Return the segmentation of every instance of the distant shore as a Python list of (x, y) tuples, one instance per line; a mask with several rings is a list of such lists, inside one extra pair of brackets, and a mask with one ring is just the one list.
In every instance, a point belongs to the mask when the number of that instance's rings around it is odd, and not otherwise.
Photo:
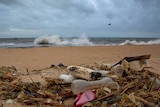
[(59, 63), (63, 63), (65, 65), (80, 65), (84, 64), (86, 65), (95, 63), (93, 62), (101, 63), (114, 64), (123, 58), (127, 56), (134, 56), (146, 54), (151, 54), (151, 58), (149, 59), (148, 64), (156, 69), (156, 71), (160, 73), (160, 45), (125, 45), (123, 46), (77, 46), (51, 47), (47, 47), (27, 48), (0, 48), (0, 66), (13, 66), (17, 67), (21, 69), (25, 69), (27, 68), (31, 70), (35, 69), (39, 69), (47, 67), (50, 67), (51, 64), (58, 65)]

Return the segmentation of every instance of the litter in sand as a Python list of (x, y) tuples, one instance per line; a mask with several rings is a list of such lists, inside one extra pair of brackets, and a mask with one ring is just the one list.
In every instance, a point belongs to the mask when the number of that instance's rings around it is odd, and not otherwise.
[[(92, 65), (80, 66), (75, 65), (67, 66), (61, 63), (58, 65), (51, 65), (51, 67), (39, 70), (35, 70), (31, 71), (27, 70), (25, 74), (21, 74), (23, 73), (15, 67), (3, 67), (5, 66), (0, 67), (0, 107), (4, 107), (2, 106), (9, 103), (21, 103), (22, 105), (45, 106), (59, 106), (66, 107), (75, 106), (82, 107), (80, 106), (87, 107), (98, 107), (100, 106), (105, 107), (109, 107), (134, 106), (145, 107), (143, 106), (154, 107), (160, 107), (160, 75), (155, 72), (153, 68), (147, 65), (147, 61), (151, 55), (141, 55), (143, 56), (126, 57), (118, 62), (109, 67), (108, 65), (96, 63)], [(42, 79), (39, 81), (34, 81), (34, 75), (38, 75)], [(54, 72), (59, 72), (59, 77), (53, 79)], [(29, 80), (23, 79), (28, 76)]]

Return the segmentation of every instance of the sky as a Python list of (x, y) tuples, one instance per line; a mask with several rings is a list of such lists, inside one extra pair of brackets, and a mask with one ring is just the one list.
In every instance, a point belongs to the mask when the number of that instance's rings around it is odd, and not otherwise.
[(80, 36), (84, 34), (90, 37), (149, 37), (153, 37), (160, 38), (160, 0), (0, 0), (0, 38), (11, 37), (36, 37), (44, 35), (57, 35), (69, 37), (71, 36), (74, 37)]

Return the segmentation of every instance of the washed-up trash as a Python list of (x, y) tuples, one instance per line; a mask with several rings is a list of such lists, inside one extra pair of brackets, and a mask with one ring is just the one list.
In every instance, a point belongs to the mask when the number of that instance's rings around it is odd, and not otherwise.
[(148, 55), (144, 55), (131, 57), (126, 57), (121, 60), (117, 63), (111, 66), (111, 68), (119, 64), (122, 64), (122, 61), (126, 60), (128, 62), (136, 61), (139, 60), (137, 61), (148, 59), (152, 56), (149, 54)]
[(96, 72), (100, 73), (102, 77), (104, 77), (109, 73), (112, 71), (102, 70), (96, 70)]
[(9, 103), (13, 103), (15, 102), (11, 99), (10, 99), (6, 100), (5, 104), (6, 103), (11, 104)]
[(50, 67), (50, 68), (54, 68), (55, 66), (53, 63)]
[(83, 67), (89, 68), (95, 70), (101, 70), (110, 71), (110, 69), (112, 65), (107, 63), (108, 64), (104, 63), (100, 63), (94, 62), (94, 64), (86, 65)]
[(60, 63), (57, 65), (60, 67), (66, 67), (64, 64)]
[(17, 69), (14, 67), (6, 67), (2, 66), (0, 69), (0, 80), (7, 81), (12, 81), (17, 77), (13, 75), (16, 71)]
[(36, 96), (36, 94), (29, 91), (25, 91), (25, 95), (26, 94), (33, 96)]
[(74, 80), (76, 79), (71, 75), (63, 74), (61, 76), (60, 74), (60, 79), (63, 79), (65, 82), (70, 83)]
[(160, 88), (160, 79), (156, 79), (155, 83), (156, 82), (155, 86), (156, 85), (155, 87), (156, 89)]
[(60, 68), (58, 67), (63, 68), (68, 67), (66, 66), (62, 63), (60, 63), (57, 65), (52, 64), (51, 63), (50, 68)]
[(90, 90), (87, 91), (80, 95), (78, 95), (75, 101), (75, 105), (78, 106), (82, 106), (82, 105), (95, 99), (96, 97), (96, 95), (94, 91)]
[[(156, 73), (153, 68), (147, 65), (147, 61), (150, 57), (150, 55), (142, 55), (140, 56), (130, 57), (126, 57), (121, 60), (117, 63), (113, 65), (109, 66), (106, 64), (95, 63), (94, 65), (72, 66), (65, 67), (64, 68), (62, 64), (39, 70), (35, 70), (31, 71), (27, 70), (27, 73), (23, 73), (14, 67), (0, 67), (0, 102), (2, 106), (7, 106), (4, 104), (14, 103), (16, 102), (27, 105), (40, 106), (58, 106), (63, 107), (67, 106), (71, 107), (75, 106), (90, 107), (121, 107), (125, 106), (154, 107), (160, 107), (160, 75)], [(34, 81), (34, 75), (41, 77), (40, 80)], [(57, 77), (52, 78), (56, 73)], [(43, 72), (46, 74), (42, 76)], [(27, 76), (29, 78), (23, 78)], [(75, 98), (75, 103), (73, 102)]]
[(122, 65), (118, 64), (114, 66), (110, 69), (110, 71), (116, 73), (114, 74), (118, 74), (122, 75), (123, 71), (124, 71)]
[[(113, 96), (117, 95), (115, 96), (122, 95), (127, 97), (123, 97), (120, 101), (110, 103), (109, 105), (105, 105), (107, 106), (111, 106), (115, 104), (118, 104), (118, 106), (154, 106), (154, 107), (159, 105), (158, 103), (160, 99), (160, 94), (157, 90), (156, 88), (160, 79), (160, 75), (159, 75), (154, 72), (153, 72), (145, 66), (143, 69), (130, 69), (130, 67), (129, 63), (132, 63), (122, 59), (121, 64), (118, 65), (122, 67), (121, 70), (122, 75), (118, 75), (121, 73), (115, 72), (110, 72), (113, 73), (108, 75), (117, 75), (118, 78), (114, 78), (114, 81), (117, 81), (118, 85), (119, 83), (120, 88), (118, 91), (112, 92), (101, 97), (98, 98), (93, 102), (102, 101), (105, 99), (111, 100), (114, 99)], [(118, 66), (116, 65), (111, 68)], [(130, 93), (132, 93), (133, 91), (134, 95)], [(124, 74), (125, 72), (125, 76)], [(153, 97), (154, 95), (154, 99)], [(140, 96), (142, 97), (139, 97)]]
[(89, 80), (96, 80), (102, 76), (102, 75), (100, 72), (96, 72), (95, 70), (84, 67), (78, 66), (68, 66), (67, 68), (69, 71), (70, 75), (71, 75), (76, 78), (79, 78)]
[(99, 88), (110, 82), (114, 82), (113, 81), (110, 77), (106, 77), (100, 80), (92, 81), (88, 81), (79, 79), (72, 81), (71, 87), (73, 94), (77, 94), (87, 91), (87, 90)]

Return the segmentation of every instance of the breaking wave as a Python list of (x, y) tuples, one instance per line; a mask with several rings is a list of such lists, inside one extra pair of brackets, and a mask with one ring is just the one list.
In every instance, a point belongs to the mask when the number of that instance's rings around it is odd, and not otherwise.
[(80, 37), (61, 37), (58, 35), (54, 35), (50, 36), (46, 35), (47, 36), (41, 36), (35, 39), (34, 42), (35, 45), (40, 45), (51, 46), (49, 45), (58, 46), (109, 46), (126, 45), (147, 45), (156, 44), (160, 44), (160, 39), (156, 39), (142, 38), (127, 38), (129, 39), (121, 38), (102, 38), (98, 37), (94, 38), (90, 37), (88, 38), (87, 36), (83, 35)]
[(0, 47), (4, 47), (16, 45), (13, 43), (0, 43)]
[(126, 40), (123, 42), (118, 45), (147, 45), (156, 44), (160, 44), (160, 39), (156, 39), (156, 40), (142, 41), (130, 40)]
[(85, 35), (80, 36), (82, 37), (61, 37), (58, 35), (50, 35), (52, 36), (45, 35), (47, 36), (42, 36), (35, 38), (0, 38), (0, 48), (15, 48), (19, 47), (24, 48), (31, 47), (52, 46), (109, 46), (126, 45), (145, 45), (160, 44), (160, 38), (118, 38), (100, 37), (88, 37)]
[(78, 38), (62, 38), (58, 35), (49, 36), (45, 35), (47, 36), (41, 36), (37, 38), (34, 40), (34, 44), (47, 44), (59, 46), (91, 46), (94, 44), (90, 41), (89, 40), (85, 35), (84, 37), (84, 35)]

